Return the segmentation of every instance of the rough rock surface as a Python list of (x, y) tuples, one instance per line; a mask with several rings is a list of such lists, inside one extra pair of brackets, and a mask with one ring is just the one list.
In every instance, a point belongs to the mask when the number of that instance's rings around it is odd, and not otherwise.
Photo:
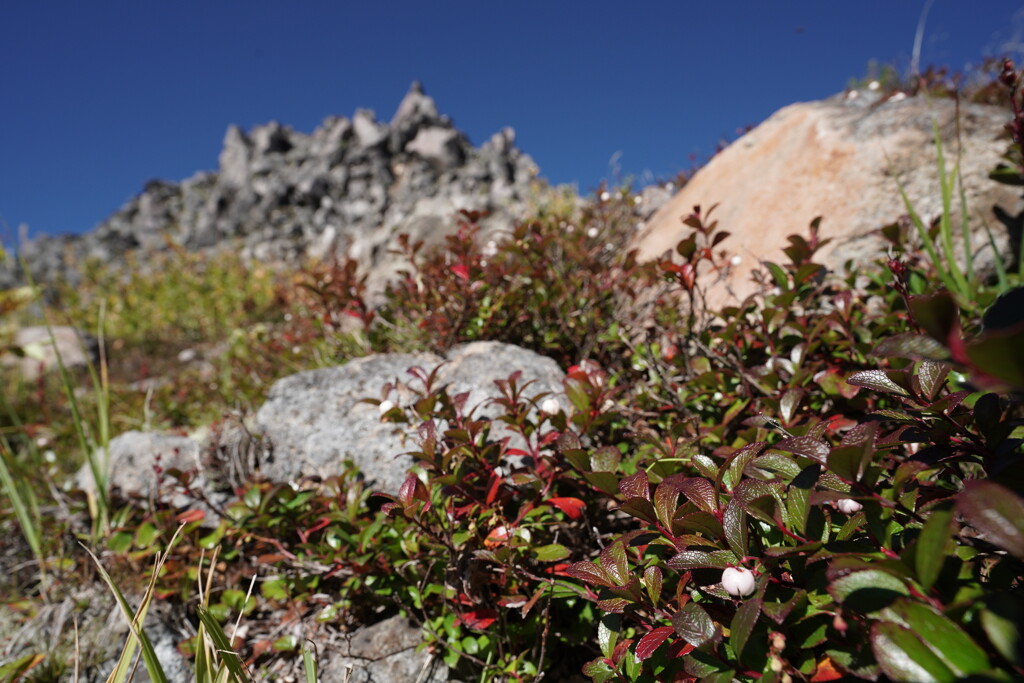
[[(705, 210), (718, 203), (713, 216), (733, 236), (721, 246), (742, 259), (726, 282), (740, 299), (754, 290), (748, 274), (762, 260), (783, 262), (787, 236), (794, 233), (805, 234), (812, 219), (822, 215), (821, 236), (836, 238), (822, 253), (825, 264), (837, 268), (850, 259), (855, 267), (884, 254), (884, 240), (877, 230), (907, 214), (896, 181), (901, 181), (916, 211), (928, 222), (940, 215), (942, 208), (932, 122), (937, 120), (949, 172), (959, 155), (974, 243), (980, 265), (993, 263), (983, 225), (990, 226), (1003, 253), (1019, 242), (1024, 205), (1018, 190), (987, 179), (1009, 144), (1002, 131), (1009, 118), (1004, 108), (961, 102), (959, 142), (954, 101), (928, 100), (922, 97), (884, 100), (857, 90), (822, 101), (794, 104), (781, 110), (712, 159), (672, 199), (653, 216), (634, 241), (642, 258), (652, 259), (671, 249), (690, 231), (679, 221), (699, 205)], [(732, 300), (723, 285), (710, 292), (712, 304)], [(959, 200), (954, 202), (953, 215), (960, 216)], [(959, 221), (953, 227), (959, 235)]]
[[(450, 395), (468, 391), (467, 408), (480, 405), (477, 415), (494, 415), (495, 406), (482, 405), (499, 394), (494, 380), (505, 379), (518, 369), (523, 372), (522, 381), (537, 380), (527, 390), (528, 397), (544, 392), (561, 393), (564, 374), (553, 360), (511, 345), (494, 342), (477, 342), (453, 348), (445, 358), (433, 355), (385, 354), (354, 360), (342, 366), (303, 372), (280, 380), (272, 386), (267, 401), (256, 414), (256, 429), (268, 437), (273, 449), (272, 459), (261, 466), (263, 474), (274, 480), (285, 481), (311, 475), (324, 477), (338, 474), (342, 461), (351, 459), (375, 488), (396, 492), (413, 460), (402, 454), (412, 449), (411, 429), (381, 421), (378, 406), (359, 402), (367, 398), (380, 398), (383, 386), (391, 381), (420, 388), (407, 370), (416, 365), (429, 372), (447, 360), (438, 376), (440, 385), (448, 385)], [(402, 406), (413, 396), (410, 389), (400, 389), (388, 399)]]
[(2, 365), (16, 367), (22, 376), (27, 379), (35, 379), (41, 374), (55, 370), (59, 367), (58, 356), (65, 368), (83, 367), (96, 360), (98, 352), (98, 343), (96, 338), (69, 326), (30, 326), (16, 329), (8, 343), (21, 351), (22, 355), (7, 353), (0, 355)]
[[(64, 276), (75, 279), (74, 266), (92, 260), (116, 264), (127, 251), (156, 252), (178, 245), (192, 251), (239, 248), (244, 256), (262, 261), (292, 263), (305, 259), (348, 255), (386, 275), (390, 250), (399, 232), (433, 243), (455, 227), (459, 209), (492, 212), (483, 222), (484, 232), (507, 229), (522, 214), (537, 173), (534, 162), (516, 148), (514, 131), (506, 127), (477, 149), (438, 111), (434, 102), (415, 82), (389, 123), (378, 122), (371, 111), (360, 110), (351, 118), (331, 117), (308, 136), (275, 122), (245, 132), (233, 125), (227, 130), (217, 172), (202, 172), (180, 183), (150, 181), (142, 192), (92, 232), (79, 236), (42, 236), (21, 245), (20, 250), (39, 281)], [(0, 287), (11, 286), (21, 278), (16, 265), (0, 267)]]
[[(123, 495), (147, 497), (155, 495), (159, 481), (158, 470), (178, 469), (182, 471), (202, 471), (200, 443), (188, 437), (157, 433), (131, 431), (120, 434), (109, 442), (109, 483), (112, 488), (119, 490)], [(87, 463), (78, 471), (77, 482), (81, 488), (93, 488), (91, 472)], [(179, 494), (172, 499), (172, 504), (179, 506), (189, 504), (190, 500)], [(200, 487), (204, 480), (198, 479), (195, 484)]]
[(416, 653), (416, 648), (424, 641), (420, 630), (399, 615), (370, 626), (360, 628), (345, 642), (328, 646), (321, 659), (320, 679), (324, 681), (349, 681), (353, 683), (437, 683), (448, 680), (447, 667), (425, 651)]

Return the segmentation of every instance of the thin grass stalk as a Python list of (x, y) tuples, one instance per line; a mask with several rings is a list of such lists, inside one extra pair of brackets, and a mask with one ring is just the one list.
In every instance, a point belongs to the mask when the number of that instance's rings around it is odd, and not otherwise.
[[(49, 316), (44, 314), (44, 321), (54, 350), (63, 389), (68, 400), (76, 433), (80, 446), (85, 453), (94, 485), (94, 491), (87, 493), (87, 499), (93, 524), (93, 539), (109, 533), (108, 470), (103, 466), (109, 456), (104, 456), (104, 462), (97, 462), (94, 440), (88, 437), (85, 431), (84, 422), (72, 384), (55, 338)], [(35, 290), (35, 284), (26, 262), (22, 258), (22, 267), (30, 286)], [(89, 362), (90, 375), (95, 376), (95, 370)]]
[(314, 650), (309, 645), (305, 645), (302, 652), (304, 674), (306, 683), (317, 683), (318, 679), (317, 664)]
[(175, 532), (164, 551), (156, 559), (150, 581), (138, 610), (133, 613), (129, 604), (93, 552), (83, 544), (82, 546), (94, 561), (102, 578), (115, 598), (124, 616), (128, 619), (130, 633), (116, 667), (107, 679), (108, 683), (123, 683), (128, 679), (127, 665), (134, 657), (135, 650), (141, 646), (143, 661), (153, 683), (167, 683), (167, 679), (153, 647), (143, 628), (145, 616), (152, 599), (158, 578), (166, 561), (177, 542), (185, 525), (181, 525)]
[[(962, 270), (959, 266), (955, 257), (952, 236), (951, 216), (952, 208), (952, 182), (946, 171), (944, 152), (937, 121), (933, 121), (933, 133), (937, 156), (937, 162), (942, 204), (942, 212), (940, 216), (940, 237), (944, 253), (952, 279), (956, 282), (957, 288), (953, 290), (970, 299), (970, 288)], [(967, 251), (965, 257), (969, 269), (971, 261), (969, 237), (966, 245)]]
[(6, 437), (0, 437), (0, 482), (10, 501), (23, 534), (39, 566), (41, 576), (45, 586), (46, 564), (42, 549), (42, 541), (41, 520), (36, 499), (30, 488), (25, 487), (24, 498), (21, 488), (14, 479), (7, 464), (9, 457), (13, 462), (13, 452)]
[(934, 243), (927, 229), (906, 193), (903, 183), (897, 179), (898, 189), (909, 217), (916, 229), (920, 239), (946, 288), (951, 291), (955, 291), (955, 283), (940, 259)]

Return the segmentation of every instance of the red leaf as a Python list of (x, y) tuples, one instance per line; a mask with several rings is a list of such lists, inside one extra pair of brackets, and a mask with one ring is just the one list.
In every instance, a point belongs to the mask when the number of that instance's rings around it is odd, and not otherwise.
[(666, 639), (670, 635), (674, 633), (674, 628), (666, 626), (654, 629), (640, 638), (635, 651), (637, 659), (643, 661), (652, 656), (657, 649)]
[(205, 518), (205, 511), (197, 509), (191, 509), (183, 512), (176, 516), (176, 520), (180, 523), (189, 523), (199, 521)]
[(492, 548), (502, 545), (507, 542), (510, 536), (508, 528), (506, 526), (502, 525), (496, 527), (490, 531), (484, 542), (485, 547)]
[(486, 504), (488, 505), (492, 504), (497, 496), (498, 491), (502, 482), (501, 478), (492, 473), (490, 476), (491, 481), (490, 481), (486, 497)]
[(469, 269), (468, 267), (462, 264), (451, 266), (450, 271), (464, 281), (468, 281), (470, 276)]
[(498, 614), (496, 610), (488, 608), (482, 608), (460, 615), (459, 620), (469, 628), (483, 630), (488, 628), (496, 621)]
[(826, 655), (821, 661), (817, 663), (817, 668), (815, 673), (811, 680), (811, 683), (824, 683), (829, 681), (840, 680), (843, 676), (834, 666), (831, 659)]
[(548, 500), (551, 504), (555, 506), (565, 513), (571, 519), (579, 519), (582, 515), (585, 509), (585, 503), (580, 499), (573, 497), (553, 497)]

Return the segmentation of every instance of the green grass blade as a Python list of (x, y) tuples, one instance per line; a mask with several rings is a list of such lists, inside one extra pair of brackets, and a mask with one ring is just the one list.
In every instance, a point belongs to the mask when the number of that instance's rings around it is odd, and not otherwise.
[(303, 648), (302, 654), (303, 656), (303, 666), (306, 683), (318, 683), (317, 664), (313, 650), (308, 645)]
[(81, 545), (94, 561), (102, 579), (107, 585), (129, 623), (130, 634), (117, 666), (108, 681), (112, 683), (122, 683), (125, 679), (115, 678), (115, 674), (127, 676), (127, 665), (133, 657), (136, 645), (141, 646), (144, 663), (153, 683), (167, 683), (167, 679), (150, 640), (142, 627), (148, 607), (151, 602), (158, 578), (167, 559), (177, 542), (184, 525), (182, 525), (175, 532), (164, 551), (156, 560), (150, 582), (138, 610), (133, 613), (129, 604), (98, 559), (88, 547)]
[(13, 477), (7, 463), (8, 457), (13, 457), (11, 448), (5, 436), (0, 441), (0, 482), (10, 501), (23, 534), (39, 565), (41, 572), (45, 572), (45, 564), (42, 549), (40, 519), (37, 505), (31, 490), (26, 487), (23, 497), (22, 491)]
[[(84, 423), (74, 389), (53, 333), (48, 316), (44, 316), (44, 322), (51, 341), (58, 367), (59, 374), (64, 392), (67, 397), (77, 438), (82, 449), (86, 456), (95, 486), (95, 492), (89, 499), (90, 513), (93, 519), (93, 527), (94, 538), (109, 528), (109, 509), (107, 497), (108, 474), (102, 463), (97, 462), (95, 450), (96, 444), (86, 434)], [(22, 259), (22, 267), (29, 285), (35, 290), (35, 284), (27, 263)], [(96, 372), (89, 362), (90, 373)]]
[(230, 642), (217, 620), (212, 617), (207, 610), (199, 607), (197, 611), (199, 619), (213, 643), (223, 663), (236, 681), (245, 681), (249, 680), (246, 674), (240, 657), (232, 651)]
[(921, 240), (945, 287), (951, 291), (955, 291), (955, 284), (939, 257), (932, 239), (927, 229), (906, 193), (903, 183), (897, 179), (897, 184), (899, 192), (912, 223), (915, 227)]
[(141, 646), (146, 669), (154, 683), (167, 683), (167, 679), (156, 655), (152, 645), (142, 627), (152, 595), (152, 586), (147, 591), (138, 610), (133, 612), (125, 597), (117, 587), (98, 559), (89, 549), (85, 548), (98, 568), (101, 577), (116, 600), (123, 614), (129, 623), (130, 634), (115, 669), (107, 679), (108, 683), (124, 683), (128, 676), (128, 668), (134, 658), (135, 650)]
[[(967, 281), (955, 258), (952, 237), (951, 217), (952, 205), (952, 182), (946, 171), (943, 147), (937, 121), (933, 121), (933, 130), (934, 142), (937, 154), (937, 163), (942, 205), (942, 212), (940, 218), (940, 237), (948, 266), (949, 272), (957, 287), (954, 291), (965, 297), (971, 298)], [(971, 256), (968, 241), (965, 257), (970, 264)]]

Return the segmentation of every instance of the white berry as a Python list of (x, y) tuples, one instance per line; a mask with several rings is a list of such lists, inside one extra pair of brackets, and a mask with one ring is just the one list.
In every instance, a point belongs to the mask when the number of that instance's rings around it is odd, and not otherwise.
[(381, 415), (384, 415), (391, 411), (396, 406), (393, 402), (389, 400), (385, 400), (380, 403), (378, 408)]
[(723, 571), (722, 578), (722, 587), (731, 595), (739, 597), (744, 597), (754, 592), (755, 586), (755, 578), (753, 574), (750, 570), (740, 567), (728, 567)]
[(561, 410), (559, 403), (556, 399), (549, 397), (544, 400), (541, 405), (541, 411), (549, 415), (555, 415)]
[(847, 515), (852, 515), (862, 510), (863, 509), (863, 505), (857, 501), (852, 499), (841, 499), (836, 501), (835, 505), (838, 510)]

